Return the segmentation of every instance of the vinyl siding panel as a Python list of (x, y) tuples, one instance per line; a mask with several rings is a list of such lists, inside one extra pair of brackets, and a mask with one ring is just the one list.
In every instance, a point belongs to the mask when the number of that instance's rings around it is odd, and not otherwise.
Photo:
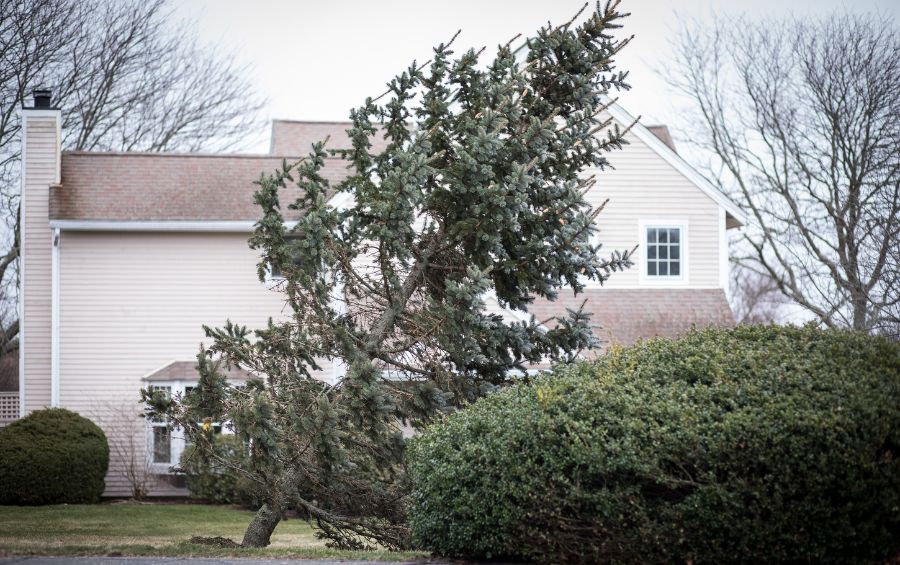
[(22, 353), (22, 369), (25, 380), (24, 393), (26, 413), (50, 406), (51, 398), (51, 234), (48, 221), (49, 186), (57, 182), (58, 136), (57, 120), (52, 116), (32, 116), (25, 110), (23, 117), (25, 124), (25, 159), (23, 163), (24, 184), (23, 189), (23, 223), (21, 273), (24, 280), (21, 318), (24, 322)]
[[(248, 248), (246, 234), (78, 232), (64, 230), (60, 242), (60, 404), (96, 420), (109, 436), (112, 453), (106, 495), (129, 495), (130, 488), (123, 472), (132, 451), (146, 458), (147, 436), (144, 422), (139, 417), (138, 390), (145, 385), (141, 378), (175, 360), (192, 360), (204, 338), (202, 324), (220, 326), (227, 318), (253, 329), (264, 326), (270, 316), (277, 318), (284, 309), (282, 296), (257, 280), (256, 269), (259, 253)], [(609, 198), (609, 202), (598, 218), (599, 238), (606, 251), (630, 249), (640, 242), (639, 222), (659, 219), (688, 223), (688, 263), (686, 280), (672, 286), (697, 289), (714, 289), (719, 287), (719, 209), (716, 203), (633, 134), (628, 136), (631, 145), (608, 156), (615, 169), (597, 172), (598, 183), (586, 196), (595, 207)], [(50, 404), (50, 230), (48, 226), (48, 187), (55, 179), (55, 130), (36, 124), (29, 132), (26, 189), (26, 227), (23, 246), (26, 251), (26, 400), (29, 410)], [(643, 256), (640, 249), (635, 256), (636, 265), (624, 273), (615, 273), (603, 288), (616, 289), (640, 288), (639, 263)], [(671, 300), (691, 306), (685, 296), (673, 294), (626, 294), (615, 297), (657, 304)], [(490, 299), (488, 310), (512, 318)], [(599, 321), (611, 329), (613, 314), (607, 314)], [(156, 494), (171, 493), (172, 489), (161, 483)], [(331, 375), (330, 365), (323, 363), (323, 379)], [(643, 335), (653, 333), (642, 327)]]
[[(607, 156), (614, 168), (594, 172), (597, 176), (597, 183), (586, 196), (591, 205), (598, 206), (608, 198), (609, 202), (597, 218), (598, 240), (603, 244), (602, 257), (614, 250), (629, 250), (640, 243), (639, 222), (649, 220), (687, 221), (687, 276), (682, 282), (672, 282), (668, 286), (679, 288), (719, 288), (719, 208), (717, 203), (633, 134), (629, 133), (626, 138), (630, 143), (621, 150), (612, 152)], [(637, 288), (643, 286), (659, 289), (659, 284), (649, 285), (641, 284), (639, 276), (643, 250), (639, 248), (634, 257), (635, 265), (627, 271), (614, 273), (603, 288)]]
[[(256, 279), (257, 253), (247, 247), (247, 234), (62, 232), (60, 247), (60, 397), (62, 406), (96, 418), (109, 437), (113, 450), (106, 495), (128, 495), (129, 487), (121, 472), (126, 458), (116, 452), (116, 447), (129, 442), (129, 435), (143, 432), (126, 419), (110, 420), (110, 413), (131, 410), (132, 416), (139, 414), (138, 390), (147, 384), (140, 379), (174, 360), (193, 360), (204, 337), (202, 325), (220, 326), (228, 319), (252, 329), (263, 327), (270, 316), (277, 318), (283, 310), (282, 296)], [(137, 445), (143, 449), (147, 442), (139, 438)]]

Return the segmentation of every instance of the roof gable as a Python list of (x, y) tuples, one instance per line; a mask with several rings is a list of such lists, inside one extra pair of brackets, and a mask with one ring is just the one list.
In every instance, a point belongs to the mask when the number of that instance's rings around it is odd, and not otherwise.
[[(152, 371), (140, 379), (149, 382), (196, 381), (200, 378), (198, 362), (194, 361), (173, 361), (160, 368)], [(245, 381), (253, 377), (251, 373), (239, 367), (220, 365), (219, 372), (233, 381)]]
[(646, 126), (639, 122), (635, 123), (635, 118), (628, 112), (614, 101), (604, 95), (603, 100), (608, 106), (607, 111), (614, 120), (624, 127), (634, 123), (631, 132), (665, 161), (679, 172), (693, 184), (726, 211), (733, 221), (741, 225), (747, 222), (746, 213), (728, 197), (713, 185), (679, 155), (674, 150), (674, 144), (669, 145)]

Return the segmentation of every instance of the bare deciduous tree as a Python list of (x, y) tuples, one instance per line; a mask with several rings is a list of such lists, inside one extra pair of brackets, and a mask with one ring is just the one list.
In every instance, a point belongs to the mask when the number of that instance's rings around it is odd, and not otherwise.
[(118, 466), (112, 469), (113, 474), (118, 476), (126, 482), (131, 492), (131, 497), (135, 500), (143, 500), (158, 483), (159, 475), (154, 472), (147, 448), (147, 429), (141, 406), (134, 402), (98, 402), (93, 405), (89, 418), (105, 431), (112, 458)]
[(731, 297), (730, 302), (737, 324), (767, 324), (780, 322), (783, 317), (783, 310), (789, 302), (787, 298), (779, 289), (776, 281), (771, 278), (757, 272), (746, 269), (736, 265), (731, 271)]
[(843, 13), (819, 20), (752, 21), (745, 18), (717, 19), (713, 24), (687, 23), (673, 46), (675, 64), (665, 73), (671, 84), (692, 101), (692, 140), (711, 154), (710, 177), (749, 210), (752, 224), (745, 230), (738, 264), (774, 282), (780, 292), (815, 315), (825, 326), (886, 333), (896, 326), (900, 312), (900, 56), (900, 34), (891, 18)]
[[(188, 24), (174, 25), (169, 0), (0, 0), (0, 210), (6, 227), (0, 259), (0, 303), (14, 305), (17, 289), (20, 132), (20, 109), (36, 86), (53, 89), (53, 104), (63, 109), (63, 147), (74, 150), (169, 151), (226, 150), (248, 140), (247, 133), (262, 124), (258, 118), (263, 101), (254, 94), (244, 69), (231, 56), (198, 43), (193, 29)], [(0, 321), (0, 356), (17, 350), (18, 320), (13, 306)]]

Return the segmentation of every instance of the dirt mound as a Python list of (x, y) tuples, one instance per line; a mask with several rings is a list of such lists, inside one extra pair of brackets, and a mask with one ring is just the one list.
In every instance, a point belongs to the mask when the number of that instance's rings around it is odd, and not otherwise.
[(213, 537), (207, 537), (195, 536), (190, 538), (189, 543), (194, 544), (211, 546), (225, 548), (239, 548), (242, 546), (230, 539), (219, 536)]

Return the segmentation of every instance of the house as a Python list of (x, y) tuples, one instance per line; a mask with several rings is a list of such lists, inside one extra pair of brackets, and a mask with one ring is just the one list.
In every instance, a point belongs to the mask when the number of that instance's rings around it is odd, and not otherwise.
[[(146, 461), (150, 470), (164, 476), (177, 460), (185, 442), (159, 423), (136, 419), (138, 390), (148, 385), (182, 393), (196, 380), (193, 359), (203, 338), (202, 324), (219, 325), (228, 318), (250, 327), (261, 327), (283, 308), (281, 296), (259, 281), (256, 274), (257, 253), (246, 242), (259, 213), (252, 201), (253, 180), (282, 164), (282, 158), (305, 154), (311, 142), (331, 134), (333, 147), (346, 143), (345, 124), (274, 121), (270, 154), (252, 155), (61, 152), (60, 147), (60, 115), (43, 92), (23, 114), (19, 415), (48, 406), (69, 408), (95, 420), (105, 429), (113, 449), (106, 494), (114, 496), (131, 492), (123, 467)], [(641, 337), (676, 334), (694, 326), (734, 323), (726, 298), (728, 279), (728, 231), (744, 222), (742, 211), (705, 181), (674, 150), (664, 128), (653, 131), (638, 124), (629, 134), (630, 145), (610, 157), (616, 170), (606, 171), (587, 197), (596, 206), (609, 197), (609, 203), (600, 217), (599, 237), (608, 249), (629, 249), (638, 244), (635, 268), (615, 275), (603, 287), (589, 286), (586, 295), (602, 340), (629, 343)], [(563, 296), (558, 302), (534, 304), (534, 314), (541, 320), (582, 299)], [(324, 176), (336, 182), (345, 174), (344, 163), (334, 158), (325, 167)], [(631, 123), (632, 117), (615, 104), (608, 111), (622, 125)], [(324, 365), (322, 378), (338, 380), (340, 367)], [(154, 493), (173, 493), (173, 482), (162, 481)], [(238, 380), (247, 376), (236, 370), (230, 377)], [(117, 421), (112, 414), (132, 414)]]

